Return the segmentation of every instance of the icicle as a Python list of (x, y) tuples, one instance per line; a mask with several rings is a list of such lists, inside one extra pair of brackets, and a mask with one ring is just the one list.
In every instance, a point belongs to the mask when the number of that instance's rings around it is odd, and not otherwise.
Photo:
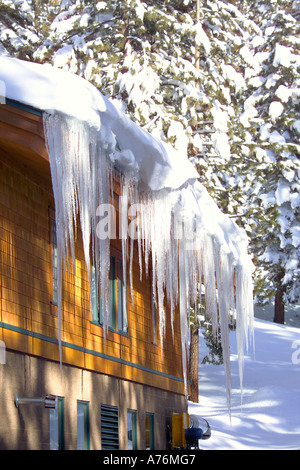
[[(128, 249), (128, 218), (127, 216), (129, 203), (128, 202), (129, 180), (126, 178), (122, 178), (121, 182), (121, 186), (122, 190), (119, 201), (120, 219), (120, 237), (122, 241), (122, 260), (123, 276), (123, 280), (125, 287), (127, 284), (127, 271)], [(132, 304), (133, 306), (133, 298), (131, 298)]]
[[(83, 240), (84, 253), (90, 285), (92, 287), (91, 268), (93, 262), (100, 272), (100, 284), (104, 329), (107, 329), (108, 322), (106, 316), (108, 303), (109, 253), (109, 238), (103, 240), (96, 236), (96, 224), (93, 215), (97, 213), (97, 206), (101, 203), (110, 203), (110, 180), (111, 168), (106, 157), (106, 150), (97, 130), (76, 119), (56, 113), (52, 115), (44, 114), (45, 139), (49, 157), (55, 203), (55, 210), (57, 233), (58, 255), (58, 287), (59, 291), (58, 304), (58, 323), (60, 362), (62, 362), (61, 349), (61, 322), (62, 312), (61, 299), (64, 269), (69, 263), (69, 249), (75, 272), (75, 246), (78, 216), (79, 216)], [(91, 251), (95, 259), (91, 261)]]
[(233, 276), (227, 254), (223, 252), (222, 247), (220, 251), (217, 255), (216, 266), (216, 277), (218, 293), (219, 317), (220, 322), (221, 338), (226, 384), (226, 392), (229, 415), (231, 416), (231, 378), (230, 353), (228, 319), (231, 307), (231, 288), (233, 280)]
[(243, 396), (243, 380), (244, 358), (244, 353), (245, 349), (248, 350), (249, 341), (249, 332), (251, 336), (251, 340), (253, 340), (253, 302), (251, 277), (251, 273), (243, 266), (239, 266), (236, 270), (236, 332), (238, 356), (239, 371), (241, 395)]
[(212, 330), (214, 335), (217, 336), (218, 320), (218, 309), (217, 305), (216, 284), (215, 273), (216, 273), (214, 248), (212, 239), (208, 237), (204, 240), (204, 245), (202, 250), (203, 258), (203, 273), (204, 279), (205, 293), (206, 307), (208, 315), (212, 322)]
[(187, 271), (187, 267), (185, 261), (185, 251), (184, 244), (180, 239), (179, 244), (179, 279), (180, 301), (180, 316), (181, 334), (182, 356), (182, 362), (185, 391), (186, 397), (188, 396), (187, 385), (187, 358), (188, 336), (188, 299), (186, 287)]
[[(92, 149), (94, 151), (91, 155), (91, 201), (84, 201), (90, 218), (93, 230), (91, 235), (92, 239), (92, 244), (95, 258), (94, 261), (99, 279), (101, 298), (100, 296), (102, 319), (105, 344), (106, 346), (106, 336), (109, 324), (109, 284), (110, 262), (110, 233), (102, 234), (97, 232), (96, 222), (94, 220), (94, 215), (97, 214), (97, 209), (103, 205), (109, 208), (111, 207), (112, 188), (111, 184), (112, 178), (112, 166), (109, 161), (108, 156), (110, 150), (107, 143), (108, 138), (104, 135), (106, 130), (101, 128), (100, 136), (99, 133)], [(85, 256), (88, 257), (90, 252), (90, 246), (85, 246)], [(91, 291), (91, 283), (90, 285), (90, 293)]]
[[(128, 235), (128, 209), (133, 204), (139, 204), (137, 243), (139, 257), (140, 277), (145, 269), (147, 274), (151, 263), (153, 298), (159, 314), (159, 327), (162, 353), (166, 327), (166, 307), (170, 312), (173, 335), (174, 312), (179, 308), (182, 349), (182, 363), (185, 391), (187, 395), (187, 369), (188, 320), (190, 306), (197, 304), (198, 288), (204, 282), (207, 311), (212, 323), (215, 336), (220, 326), (226, 377), (227, 401), (230, 410), (230, 361), (228, 315), (234, 307), (234, 272), (236, 283), (237, 334), (241, 390), (243, 385), (243, 353), (248, 341), (248, 329), (253, 327), (253, 309), (251, 272), (248, 268), (248, 260), (244, 261), (246, 247), (234, 238), (238, 232), (233, 226), (222, 218), (204, 190), (189, 185), (177, 190), (141, 191), (136, 174), (136, 165), (132, 164), (131, 171), (123, 171), (121, 177), (120, 214), (120, 237), (122, 241), (123, 279), (127, 286), (128, 266), (132, 304), (134, 299), (133, 272), (133, 249), (134, 237)], [(78, 218), (81, 226), (85, 261), (89, 279), (92, 307), (92, 267), (96, 268), (99, 278), (104, 339), (108, 328), (110, 253), (110, 237), (99, 234), (95, 216), (101, 203), (110, 205), (113, 191), (113, 164), (119, 164), (115, 138), (109, 126), (100, 124), (100, 128), (93, 128), (75, 119), (54, 112), (53, 116), (44, 114), (44, 124), (46, 143), (49, 156), (56, 212), (58, 251), (58, 285), (59, 289), (58, 312), (59, 352), (62, 365), (61, 319), (62, 315), (61, 297), (64, 271), (71, 257), (75, 268), (75, 244)], [(127, 161), (125, 157), (133, 156), (123, 151), (123, 162)]]
[[(65, 159), (64, 161), (65, 149), (69, 143), (64, 140), (68, 134), (68, 129), (61, 120), (59, 115), (44, 115), (45, 138), (49, 156), (54, 196), (56, 203), (55, 215), (56, 219), (57, 243), (57, 272), (58, 294), (58, 334), (59, 352), (61, 376), (62, 376), (62, 350), (61, 327), (62, 313), (61, 302), (62, 292), (63, 274), (67, 260), (69, 263), (68, 248), (69, 240), (68, 235), (73, 232), (73, 205), (75, 201), (74, 194), (64, 190), (66, 187), (70, 190), (70, 175), (66, 175), (65, 168)], [(66, 184), (63, 187), (62, 183)]]

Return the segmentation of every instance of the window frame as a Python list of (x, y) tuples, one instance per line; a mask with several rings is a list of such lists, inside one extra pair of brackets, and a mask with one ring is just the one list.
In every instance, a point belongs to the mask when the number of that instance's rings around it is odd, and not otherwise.
[(64, 398), (56, 396), (56, 403), (55, 408), (51, 408), (49, 411), (49, 424), (50, 446), (50, 450), (64, 450)]
[[(137, 410), (128, 409), (127, 412), (127, 449), (130, 450), (137, 450)], [(129, 424), (129, 417), (130, 415), (131, 423), (131, 428), (130, 430)], [(128, 442), (132, 442), (132, 446), (130, 447)], [(130, 432), (131, 430), (131, 440), (130, 437)]]
[[(90, 450), (90, 428), (89, 407), (89, 402), (81, 400), (77, 400), (77, 450)], [(80, 415), (79, 411), (80, 407), (83, 412)], [(82, 414), (84, 419), (80, 422)], [(83, 441), (83, 446), (82, 444)]]
[[(127, 287), (124, 283), (123, 274), (123, 263), (121, 251), (110, 245), (110, 261), (109, 284), (109, 309), (110, 307), (108, 329), (113, 332), (126, 336), (128, 336), (128, 317), (127, 294)], [(101, 298), (100, 289), (94, 264), (92, 267), (92, 322), (98, 326), (103, 327), (101, 307)]]

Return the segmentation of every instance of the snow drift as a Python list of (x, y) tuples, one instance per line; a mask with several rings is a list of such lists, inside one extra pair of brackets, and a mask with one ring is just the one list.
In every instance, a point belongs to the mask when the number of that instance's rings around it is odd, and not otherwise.
[[(220, 323), (227, 381), (227, 397), (230, 404), (230, 363), (228, 321), (228, 313), (235, 313), (237, 324), (237, 338), (241, 383), (242, 387), (243, 355), (248, 342), (248, 332), (253, 330), (252, 264), (247, 252), (247, 239), (244, 232), (230, 219), (221, 212), (197, 179), (198, 175), (195, 169), (186, 158), (136, 125), (91, 84), (77, 76), (49, 66), (31, 63), (0, 56), (0, 78), (5, 84), (7, 97), (44, 111), (44, 125), (46, 144), (49, 156), (55, 202), (58, 246), (58, 285), (61, 290), (63, 273), (70, 257), (74, 259), (74, 249), (78, 218), (83, 237), (85, 259), (91, 285), (92, 257), (99, 272), (104, 328), (107, 328), (109, 263), (110, 239), (97, 237), (96, 228), (97, 207), (101, 204), (110, 204), (112, 190), (112, 175), (114, 171), (119, 171), (121, 179), (123, 267), (132, 261), (133, 239), (128, 236), (128, 207), (133, 204), (138, 205), (137, 226), (139, 231), (137, 239), (141, 272), (143, 265), (147, 268), (151, 258), (153, 289), (160, 319), (160, 335), (163, 342), (165, 327), (165, 309), (167, 304), (172, 315), (178, 305), (180, 312), (184, 378), (187, 385), (186, 367), (188, 332), (188, 314), (190, 306), (196, 304), (199, 286), (203, 281), (208, 316), (212, 321), (215, 334)], [(59, 329), (61, 308), (59, 291)]]
[[(201, 364), (202, 359), (208, 352), (204, 337), (200, 334), (199, 363), (199, 404), (189, 402), (189, 414), (198, 417), (204, 417), (209, 423), (211, 427), (211, 438), (205, 441), (200, 441), (200, 448), (207, 450), (299, 450), (300, 434), (299, 418), (300, 404), (300, 355), (299, 326), (281, 325), (274, 323), (271, 314), (270, 321), (254, 319), (255, 337), (255, 358), (251, 351), (245, 355), (245, 374), (243, 400), (242, 404), (239, 388), (239, 377), (237, 355), (236, 335), (234, 331), (230, 331), (232, 389), (231, 394), (231, 419), (229, 423), (224, 386), (224, 365)], [(299, 325), (299, 319), (296, 313), (290, 317), (291, 323)]]

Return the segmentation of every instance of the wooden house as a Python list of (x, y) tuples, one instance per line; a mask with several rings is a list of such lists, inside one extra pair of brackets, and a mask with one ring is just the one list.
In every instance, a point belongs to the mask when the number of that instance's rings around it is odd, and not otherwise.
[[(172, 412), (187, 411), (182, 371), (179, 321), (175, 322), (174, 341), (170, 330), (161, 355), (156, 313), (152, 301), (151, 282), (141, 281), (136, 253), (133, 264), (134, 306), (128, 300), (126, 306), (121, 305), (120, 294), (122, 247), (118, 240), (111, 241), (111, 259), (114, 263), (111, 278), (115, 296), (114, 315), (104, 342), (103, 328), (97, 314), (90, 309), (89, 287), (80, 237), (76, 246), (76, 273), (70, 272), (63, 285), (62, 306), (62, 375), (59, 364), (56, 280), (56, 258), (55, 210), (48, 156), (45, 145), (41, 112), (8, 100), (0, 108), (0, 193), (0, 247), (1, 285), (0, 340), (4, 342), (6, 350), (6, 363), (1, 365), (0, 448), (7, 449), (89, 448), (94, 449), (115, 448), (124, 449), (167, 448), (167, 426), (171, 424)], [(22, 398), (40, 399), (49, 395), (58, 397), (58, 410), (44, 408), (44, 404), (22, 404)], [(122, 308), (127, 308), (127, 325), (122, 324)], [(19, 400), (17, 409), (15, 402), (16, 394)], [(114, 191), (118, 192), (117, 178)], [(108, 423), (113, 422), (112, 430)]]

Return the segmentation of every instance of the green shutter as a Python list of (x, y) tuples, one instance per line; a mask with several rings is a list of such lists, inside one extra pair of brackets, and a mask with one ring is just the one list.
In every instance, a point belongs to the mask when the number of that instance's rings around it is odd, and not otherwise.
[(145, 429), (146, 433), (146, 449), (149, 450), (153, 450), (154, 448), (154, 415), (151, 413), (146, 413)]
[(100, 280), (95, 266), (93, 264), (92, 266), (92, 320), (100, 325), (102, 325), (102, 312), (101, 299), (100, 284)]
[(116, 313), (117, 309), (116, 302), (116, 290), (115, 281), (116, 277), (115, 272), (115, 258), (112, 254), (110, 257), (110, 310), (109, 327), (116, 331), (117, 327), (117, 322)]
[(126, 334), (128, 329), (127, 324), (127, 318), (126, 297), (126, 289), (124, 284), (123, 275), (123, 270), (122, 261), (119, 259), (117, 259), (117, 287), (118, 309), (118, 331)]

